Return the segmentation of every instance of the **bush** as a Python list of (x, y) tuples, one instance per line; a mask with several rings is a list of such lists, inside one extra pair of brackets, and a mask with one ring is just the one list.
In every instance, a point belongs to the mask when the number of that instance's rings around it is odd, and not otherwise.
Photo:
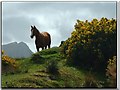
[(2, 51), (2, 72), (14, 72), (16, 70), (17, 66), (16, 60), (15, 60), (12, 58), (4, 54), (4, 51)]
[(46, 55), (55, 54), (59, 52), (59, 47), (51, 47), (53, 48), (43, 50), (39, 52), (41, 56), (42, 55)]
[(55, 60), (51, 60), (53, 61), (48, 61), (47, 63), (47, 67), (46, 68), (48, 69), (46, 69), (48, 73), (50, 73), (54, 75), (57, 75), (58, 73), (58, 62)]
[(117, 71), (116, 64), (116, 56), (113, 56), (113, 59), (109, 59), (106, 71), (107, 81), (108, 85), (111, 87), (117, 87), (117, 83), (115, 82), (117, 82), (116, 75)]
[(44, 58), (41, 56), (39, 52), (38, 52), (34, 54), (33, 54), (31, 58), (31, 60), (33, 63), (37, 63), (40, 64), (44, 62)]
[(73, 65), (74, 65), (86, 68), (87, 69), (91, 69), (98, 71), (105, 71), (107, 64), (108, 59), (115, 55), (116, 55), (117, 50), (116, 45), (117, 40), (116, 29), (116, 20), (114, 19), (101, 18), (99, 21), (96, 19), (94, 19), (90, 22), (89, 23), (86, 19), (85, 23), (84, 21), (77, 20), (74, 31), (71, 33), (71, 37), (66, 40), (61, 47), (61, 51), (67, 58), (68, 59), (67, 62)]

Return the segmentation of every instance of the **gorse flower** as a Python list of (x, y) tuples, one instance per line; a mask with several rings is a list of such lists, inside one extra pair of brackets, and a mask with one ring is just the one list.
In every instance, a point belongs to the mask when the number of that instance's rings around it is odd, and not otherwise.
[(2, 50), (2, 56), (4, 54), (4, 50)]
[(14, 67), (16, 67), (16, 61), (8, 56), (6, 55), (4, 55), (4, 51), (2, 49), (2, 64), (3, 66), (10, 65)]

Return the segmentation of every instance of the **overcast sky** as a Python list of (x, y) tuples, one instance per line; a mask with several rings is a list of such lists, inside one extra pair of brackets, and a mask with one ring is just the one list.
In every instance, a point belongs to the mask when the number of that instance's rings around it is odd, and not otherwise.
[(52, 47), (55, 46), (59, 46), (59, 45), (62, 40), (66, 40), (69, 36), (70, 38), (71, 33), (74, 29), (74, 25), (75, 25), (77, 19), (82, 20), (87, 20), (91, 21), (94, 18), (101, 19), (99, 18), (106, 17), (110, 19), (112, 18), (116, 18), (116, 2), (2, 2), (2, 26), (3, 24), (2, 33), (2, 44), (6, 44), (12, 42), (25, 42), (33, 52), (36, 52), (35, 43), (34, 44), (35, 38), (33, 39), (30, 38), (31, 30), (31, 25), (35, 25), (38, 29), (41, 33), (42, 32), (46, 31), (50, 33), (52, 38)]

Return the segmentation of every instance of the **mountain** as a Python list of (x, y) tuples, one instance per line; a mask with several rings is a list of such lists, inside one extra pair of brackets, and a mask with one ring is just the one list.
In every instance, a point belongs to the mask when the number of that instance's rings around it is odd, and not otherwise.
[(4, 50), (5, 54), (13, 58), (25, 58), (30, 57), (33, 53), (29, 48), (26, 43), (22, 42), (18, 43), (17, 42), (13, 42), (5, 45), (2, 45), (2, 50)]

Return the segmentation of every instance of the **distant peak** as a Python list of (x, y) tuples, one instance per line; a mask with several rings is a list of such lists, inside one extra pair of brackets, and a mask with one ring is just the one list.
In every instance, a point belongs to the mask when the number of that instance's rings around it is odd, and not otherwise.
[(19, 42), (18, 45), (27, 46), (28, 47), (26, 43), (24, 42)]
[(8, 44), (2, 46), (2, 50), (4, 50), (7, 55), (14, 58), (28, 57), (30, 57), (31, 56), (33, 52), (30, 50), (26, 43), (22, 42), (17, 42), (19, 43), (15, 42), (12, 42)]
[(17, 42), (10, 42), (12, 43), (4, 44), (2, 45), (12, 45), (10, 44), (14, 45), (12, 44), (17, 44)]
[(17, 44), (17, 42), (12, 42), (15, 44)]
[(12, 43), (4, 44), (2, 45), (18, 45), (18, 44), (22, 45), (26, 45), (26, 43), (22, 42), (16, 43), (18, 42), (10, 42)]
[(8, 43), (11, 44), (17, 44), (17, 42), (10, 42), (12, 43)]
[(26, 44), (24, 42), (20, 42), (17, 44)]

